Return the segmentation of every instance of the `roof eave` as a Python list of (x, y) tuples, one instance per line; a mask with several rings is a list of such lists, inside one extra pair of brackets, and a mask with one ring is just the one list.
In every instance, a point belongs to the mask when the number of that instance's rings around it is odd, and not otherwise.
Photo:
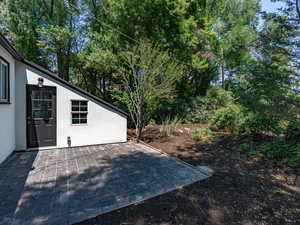
[(98, 97), (93, 95), (86, 91), (76, 86), (61, 78), (55, 74), (48, 70), (36, 64), (25, 59), (22, 59), (21, 62), (45, 74), (69, 87), (79, 92), (104, 105), (120, 113), (126, 117), (130, 116), (126, 112), (107, 102)]
[(27, 60), (20, 55), (17, 51), (5, 37), (0, 33), (0, 45), (10, 53), (16, 60), (20, 61), (29, 66), (34, 68), (39, 71), (62, 83), (79, 92), (89, 97), (95, 101), (108, 107), (121, 114), (127, 118), (129, 114), (120, 109), (113, 105), (105, 101), (98, 97), (93, 95), (86, 91), (78, 87), (73, 85), (67, 81), (61, 78), (55, 74), (48, 70), (32, 62)]
[(1, 33), (0, 36), (0, 45), (6, 50), (17, 60), (21, 61), (23, 58), (17, 51), (10, 43)]

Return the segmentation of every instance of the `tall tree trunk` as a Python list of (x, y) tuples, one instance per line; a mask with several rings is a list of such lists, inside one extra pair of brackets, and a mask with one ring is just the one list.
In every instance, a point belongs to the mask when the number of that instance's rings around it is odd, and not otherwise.
[(221, 76), (222, 88), (225, 89), (225, 80), (224, 65), (225, 62), (224, 57), (224, 51), (222, 47), (221, 48), (221, 60), (220, 65), (221, 69), (220, 67), (221, 72)]
[(299, 17), (300, 19), (300, 0), (296, 0), (296, 10)]
[(69, 69), (70, 65), (68, 61), (69, 60), (67, 56), (65, 54), (63, 50), (59, 50), (57, 54), (57, 59), (58, 73), (61, 78), (67, 81), (69, 81)]
[(141, 107), (138, 107), (137, 113), (137, 117), (136, 132), (137, 140), (139, 143), (140, 138), (141, 140), (142, 134), (142, 116)]
[(222, 60), (221, 63), (221, 74), (222, 84), (222, 88), (225, 89), (225, 81), (224, 66), (224, 60)]

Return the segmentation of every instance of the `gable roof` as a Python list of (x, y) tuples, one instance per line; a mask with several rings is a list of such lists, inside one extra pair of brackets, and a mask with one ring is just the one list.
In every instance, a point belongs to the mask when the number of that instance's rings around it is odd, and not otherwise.
[(80, 88), (61, 78), (56, 74), (53, 73), (47, 69), (23, 58), (11, 44), (0, 32), (0, 45), (10, 53), (16, 60), (20, 61), (29, 66), (47, 75), (57, 81), (80, 93), (84, 95), (89, 97), (95, 101), (103, 105), (104, 105), (113, 110), (120, 113), (125, 116), (128, 117), (128, 113), (107, 102), (100, 98), (94, 95), (93, 95), (86, 91)]
[(23, 58), (10, 43), (0, 32), (0, 45), (5, 49), (17, 60), (21, 61)]

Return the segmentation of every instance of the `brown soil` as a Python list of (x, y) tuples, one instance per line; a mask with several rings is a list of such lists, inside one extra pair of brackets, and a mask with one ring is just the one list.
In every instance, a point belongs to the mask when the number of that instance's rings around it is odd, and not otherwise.
[[(279, 162), (267, 160), (263, 155), (251, 156), (245, 153), (240, 153), (234, 149), (242, 142), (230, 136), (219, 133), (219, 140), (212, 143), (197, 144), (192, 140), (190, 134), (193, 127), (201, 125), (184, 125), (178, 128), (176, 134), (170, 137), (166, 137), (157, 126), (152, 125), (147, 128), (144, 134), (144, 140), (149, 144), (167, 153), (193, 165), (205, 165), (216, 170), (215, 175), (208, 179), (178, 190), (163, 195), (144, 202), (142, 204), (130, 206), (80, 223), (81, 225), (96, 224), (102, 225), (116, 224), (129, 225), (133, 224), (142, 225), (192, 225), (197, 224), (202, 225), (206, 224), (215, 225), (252, 225), (256, 224), (285, 225), (300, 225), (300, 181), (299, 170), (286, 167)], [(270, 137), (261, 137), (252, 144), (256, 145), (270, 141)], [(132, 137), (134, 131), (130, 130), (128, 134)]]

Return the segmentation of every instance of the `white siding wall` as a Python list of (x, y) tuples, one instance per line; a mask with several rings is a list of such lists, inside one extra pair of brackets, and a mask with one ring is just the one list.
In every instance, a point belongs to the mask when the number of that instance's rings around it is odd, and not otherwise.
[(15, 84), (14, 86), (15, 78), (15, 61), (11, 55), (3, 48), (0, 45), (0, 56), (4, 58), (5, 60), (9, 62), (10, 76), (10, 100), (11, 104), (0, 104), (0, 163), (4, 161), (12, 152), (15, 148), (15, 92)]
[[(18, 63), (17, 70), (17, 89), (16, 89), (18, 104), (16, 111), (16, 119), (18, 126), (19, 124), (17, 135), (17, 150), (26, 149), (26, 95), (25, 97), (26, 89), (26, 84), (32, 84), (36, 85), (39, 77), (44, 77), (44, 85), (49, 86), (57, 86), (57, 147), (67, 147), (67, 136), (71, 137), (72, 146), (77, 146), (99, 144), (119, 142), (125, 142), (127, 139), (127, 119), (119, 114), (114, 112), (104, 106), (100, 105), (88, 97), (83, 95), (64, 85), (54, 80), (50, 77), (36, 70), (21, 63)], [(71, 100), (88, 100), (88, 125), (71, 125)]]

